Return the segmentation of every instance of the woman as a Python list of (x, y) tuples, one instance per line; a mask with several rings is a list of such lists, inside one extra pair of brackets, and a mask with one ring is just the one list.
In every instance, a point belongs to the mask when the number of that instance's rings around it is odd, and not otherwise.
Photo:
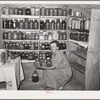
[(50, 67), (42, 67), (43, 70), (44, 68), (43, 75), (44, 83), (45, 87), (51, 88), (54, 89), (58, 89), (62, 87), (63, 87), (64, 83), (70, 80), (71, 76), (72, 76), (72, 72), (67, 58), (65, 56), (62, 51), (59, 51), (59, 42), (55, 40), (50, 43), (51, 49), (53, 54), (51, 59), (52, 63), (52, 66)]

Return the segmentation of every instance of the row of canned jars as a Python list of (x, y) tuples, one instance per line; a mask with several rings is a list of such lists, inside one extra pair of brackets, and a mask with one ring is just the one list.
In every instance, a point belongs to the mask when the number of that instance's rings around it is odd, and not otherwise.
[(70, 39), (78, 41), (88, 42), (88, 38), (89, 34), (86, 32), (81, 32), (75, 31), (77, 32), (71, 32), (70, 35)]
[(64, 30), (64, 32), (60, 31), (54, 32), (39, 32), (41, 33), (33, 32), (27, 32), (17, 31), (19, 32), (15, 31), (3, 31), (3, 39), (6, 40), (6, 39), (11, 40), (67, 40), (67, 34)]
[(22, 60), (23, 59), (34, 60), (47, 60), (49, 57), (51, 60), (52, 53), (50, 52), (38, 52), (40, 53), (34, 52), (22, 52), (12, 51), (8, 51), (12, 54), (14, 54), (12, 55), (16, 57), (20, 56)]
[(29, 7), (8, 7), (10, 6), (6, 7), (8, 6), (2, 8), (2, 14), (11, 15), (34, 15), (39, 16), (37, 15), (46, 16), (67, 16), (68, 12), (66, 7), (58, 7), (54, 8), (50, 7), (41, 7), (41, 8), (33, 6)]
[[(24, 49), (27, 50), (51, 50), (50, 45), (50, 43), (46, 42), (40, 42), (42, 43), (36, 42), (17, 42), (7, 41), (9, 42), (4, 41), (3, 44), (3, 48), (6, 49), (11, 49), (24, 50)], [(66, 49), (66, 45), (67, 47), (66, 42), (59, 42), (60, 46), (59, 44), (59, 49), (61, 50)]]

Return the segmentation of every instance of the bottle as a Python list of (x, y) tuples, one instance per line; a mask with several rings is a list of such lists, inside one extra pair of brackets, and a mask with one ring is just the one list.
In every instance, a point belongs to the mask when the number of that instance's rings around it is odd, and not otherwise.
[(7, 19), (4, 18), (2, 24), (3, 22), (2, 26), (4, 30), (5, 29), (7, 28)]
[(26, 15), (31, 15), (31, 10), (28, 6), (26, 9)]
[(40, 14), (41, 16), (45, 16), (45, 7), (41, 7), (40, 10)]
[(13, 29), (13, 20), (12, 19), (10, 20), (9, 18), (8, 23), (8, 29)]
[(56, 29), (59, 30), (61, 29), (61, 26), (60, 19), (57, 19), (56, 22)]
[(45, 27), (45, 25), (44, 20), (40, 20), (40, 29), (44, 29)]
[(58, 8), (58, 16), (62, 16), (62, 8)]
[(11, 40), (11, 35), (12, 37), (11, 31), (8, 31), (8, 39)]
[(62, 16), (67, 16), (67, 7), (63, 7), (62, 12)]
[(49, 19), (46, 19), (45, 25), (46, 27), (46, 29), (50, 29), (50, 24)]
[(8, 39), (8, 33), (5, 31), (3, 31), (3, 39)]
[(9, 15), (13, 15), (14, 14), (14, 10), (13, 7), (10, 7), (9, 10)]
[(53, 19), (51, 22), (51, 30), (55, 30), (55, 21)]
[(24, 29), (28, 29), (29, 25), (29, 23), (28, 18), (25, 18), (24, 22), (25, 20), (24, 25)]
[(88, 30), (89, 30), (90, 26), (90, 19), (88, 17), (85, 21), (85, 29)]
[(38, 29), (39, 27), (38, 28), (39, 24), (38, 20), (34, 20), (34, 29)]
[(35, 15), (38, 16), (39, 14), (39, 7), (35, 7)]
[[(23, 29), (24, 27), (24, 23), (23, 20), (20, 20), (19, 23), (19, 29)], [(25, 24), (26, 25), (26, 22)], [(25, 26), (25, 27), (26, 27), (26, 26)]]
[(14, 15), (18, 15), (18, 8), (14, 8)]
[(45, 8), (45, 14), (46, 16), (50, 16), (50, 8)]
[(54, 16), (54, 9), (52, 8), (50, 8), (50, 16)]
[(24, 15), (26, 14), (26, 7), (23, 7), (22, 10), (23, 13), (21, 14)]
[(53, 40), (58, 40), (58, 34), (59, 33), (55, 32), (53, 34)]
[(28, 58), (26, 59), (30, 60), (33, 60), (33, 53), (31, 52), (28, 53)]
[(58, 16), (58, 9), (56, 8), (54, 8), (54, 16)]
[(31, 7), (31, 14), (34, 15), (35, 15), (35, 7)]
[(13, 34), (13, 39), (17, 40), (18, 36), (17, 31), (14, 31)]
[(36, 70), (35, 70), (32, 75), (32, 82), (38, 82), (39, 80), (39, 76)]
[(33, 20), (30, 20), (29, 23), (29, 29), (33, 29)]
[(23, 9), (22, 8), (18, 8), (18, 15), (22, 15), (23, 13)]
[(61, 22), (62, 28), (62, 30), (65, 30), (67, 25), (66, 26), (66, 22), (65, 19), (62, 19), (62, 24)]

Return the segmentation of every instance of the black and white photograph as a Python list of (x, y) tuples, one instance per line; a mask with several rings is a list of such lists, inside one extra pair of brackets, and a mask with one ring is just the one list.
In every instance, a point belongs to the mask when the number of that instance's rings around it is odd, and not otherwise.
[(33, 91), (42, 91), (42, 92), (46, 91), (47, 94), (51, 94), (57, 91), (62, 91), (62, 93), (66, 91), (100, 91), (100, 2), (98, 1), (58, 1), (34, 1), (30, 0), (22, 1), (18, 1), (0, 1), (0, 91), (19, 91), (17, 92), (26, 91), (28, 92)]

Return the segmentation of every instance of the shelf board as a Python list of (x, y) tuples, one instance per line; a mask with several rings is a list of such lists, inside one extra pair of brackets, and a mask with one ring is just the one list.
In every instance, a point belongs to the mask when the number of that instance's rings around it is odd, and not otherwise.
[(85, 74), (85, 66), (82, 65), (75, 62), (70, 62), (71, 66), (83, 74)]
[(39, 31), (39, 29), (1, 29), (4, 31), (19, 31), (30, 32)]
[(49, 29), (50, 30), (46, 29), (40, 29), (40, 32), (44, 31), (51, 32), (57, 31), (55, 32), (60, 31), (64, 31), (64, 32), (68, 30), (66, 28), (65, 30), (59, 29), (60, 30), (53, 29), (55, 30)]
[(26, 42), (24, 41), (28, 42), (32, 41), (33, 42), (39, 42), (39, 40), (15, 40), (3, 39), (3, 41), (8, 41), (19, 42)]
[(85, 42), (73, 40), (69, 39), (69, 41), (77, 44), (85, 48), (89, 47), (88, 46), (88, 42)]
[(68, 16), (40, 16), (40, 19), (44, 19), (42, 18), (47, 19), (45, 18), (49, 19), (48, 18), (52, 19), (57, 18), (55, 19), (60, 18), (68, 18)]
[(85, 60), (86, 60), (87, 56), (87, 52), (84, 50), (85, 51), (81, 50), (71, 50), (70, 52), (80, 57)]
[(26, 49), (23, 50), (19, 49), (21, 50), (15, 49), (9, 49), (7, 50), (12, 51), (23, 52), (37, 52), (37, 50), (24, 50)]
[(86, 17), (78, 16), (71, 16), (68, 18), (84, 18)]
[(39, 16), (26, 15), (1, 15), (1, 18), (12, 18), (10, 19), (14, 18), (18, 18), (16, 19), (21, 18), (30, 18), (34, 19), (32, 18), (39, 19)]
[(35, 60), (32, 60), (22, 59), (22, 63), (26, 63), (35, 62)]
[(75, 31), (84, 32), (88, 32), (89, 34), (89, 30), (85, 30), (84, 28), (84, 30), (80, 29), (73, 29), (69, 31)]

